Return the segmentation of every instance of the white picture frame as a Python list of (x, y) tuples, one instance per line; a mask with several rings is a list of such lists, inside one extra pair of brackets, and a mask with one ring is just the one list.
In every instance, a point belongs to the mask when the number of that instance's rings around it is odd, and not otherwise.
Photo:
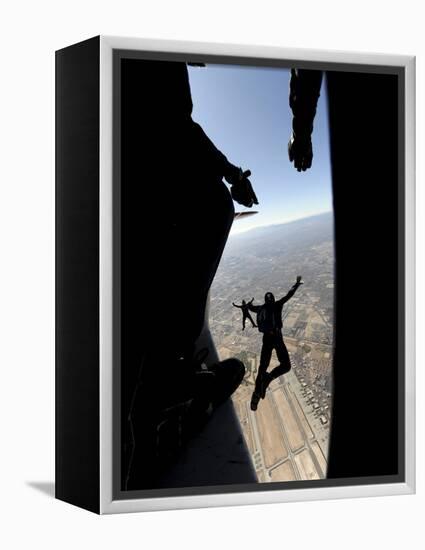
[[(99, 36), (99, 43), (99, 225), (99, 366), (99, 504), (98, 513), (105, 514), (173, 509), (270, 503), (343, 498), (409, 494), (415, 492), (415, 58), (410, 56), (318, 50), (277, 48), (254, 45), (221, 44), (158, 40), (105, 36)], [(113, 177), (113, 58), (115, 50), (130, 50), (147, 52), (274, 60), (289, 60), (302, 63), (307, 61), (322, 64), (333, 63), (397, 67), (404, 71), (404, 117), (405, 137), (404, 141), (405, 223), (405, 379), (404, 422), (405, 444), (405, 481), (394, 483), (339, 484), (332, 486), (264, 490), (260, 487), (254, 491), (244, 492), (219, 492), (146, 498), (115, 498), (113, 487), (113, 458), (114, 454), (113, 419), (114, 402), (113, 351)]]

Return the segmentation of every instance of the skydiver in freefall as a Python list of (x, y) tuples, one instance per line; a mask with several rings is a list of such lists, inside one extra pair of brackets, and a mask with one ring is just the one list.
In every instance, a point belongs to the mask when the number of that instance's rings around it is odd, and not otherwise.
[(232, 302), (233, 306), (242, 310), (242, 316), (243, 314), (242, 323), (242, 330), (244, 330), (246, 325), (246, 319), (250, 320), (253, 327), (256, 328), (257, 326), (251, 316), (249, 310), (249, 305), (253, 304), (254, 298), (252, 298), (247, 304), (245, 300), (242, 300), (242, 304), (238, 305)]
[[(282, 336), (282, 310), (283, 306), (295, 293), (298, 288), (302, 285), (301, 276), (298, 276), (295, 283), (286, 295), (279, 300), (275, 300), (274, 295), (270, 292), (265, 293), (265, 301), (263, 305), (258, 305), (248, 304), (249, 309), (257, 314), (257, 321), (259, 332), (263, 332), (263, 341), (260, 358), (260, 362), (254, 390), (251, 400), (251, 410), (256, 411), (260, 398), (264, 398), (267, 388), (272, 380), (288, 372), (291, 368), (290, 357)], [(280, 364), (269, 373), (267, 371), (274, 348)]]

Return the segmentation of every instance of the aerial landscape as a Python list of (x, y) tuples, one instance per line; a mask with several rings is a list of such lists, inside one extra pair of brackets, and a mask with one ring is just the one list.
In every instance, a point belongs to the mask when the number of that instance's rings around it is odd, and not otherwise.
[[(333, 214), (329, 212), (288, 223), (255, 228), (243, 233), (231, 235), (228, 242), (210, 293), (210, 327), (221, 359), (233, 356), (243, 360), (247, 369), (245, 379), (232, 398), (259, 482), (288, 481), (322, 479), (326, 477), (330, 424), (332, 412), (332, 383), (334, 272)], [(248, 301), (254, 298), (254, 304), (263, 304), (265, 292), (273, 292), (278, 300), (287, 293), (299, 274), (304, 283), (294, 297), (285, 304), (283, 310), (283, 336), (291, 358), (292, 370), (272, 382), (255, 412), (250, 409), (250, 401), (258, 368), (262, 339), (262, 334), (248, 322), (242, 331), (241, 310), (232, 306), (232, 302), (240, 303), (242, 299)], [(270, 369), (278, 364), (277, 357), (273, 354)]]

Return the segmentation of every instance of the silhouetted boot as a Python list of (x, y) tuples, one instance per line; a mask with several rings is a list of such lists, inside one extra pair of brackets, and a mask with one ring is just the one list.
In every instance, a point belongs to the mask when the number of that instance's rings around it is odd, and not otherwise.
[[(241, 361), (235, 358), (230, 358), (210, 366), (205, 364), (198, 354), (193, 363), (193, 371), (188, 381), (190, 398), (187, 400), (187, 388), (183, 389), (182, 396), (185, 396), (184, 400), (163, 411), (161, 423), (158, 427), (158, 446), (163, 449), (170, 447), (176, 455), (184, 445), (199, 433), (211, 417), (217, 407), (228, 399), (234, 393), (241, 383), (245, 375), (245, 366)], [(158, 449), (160, 455), (164, 454)]]
[(151, 384), (141, 384), (130, 419), (131, 430), (134, 434), (133, 449), (129, 469), (126, 488), (130, 490), (148, 488), (155, 485), (155, 480), (175, 461), (186, 444), (198, 434), (211, 417), (216, 408), (230, 397), (239, 386), (245, 376), (245, 368), (241, 360), (230, 358), (209, 367), (203, 362), (207, 353), (203, 350), (190, 360), (177, 360), (171, 369), (167, 367), (161, 375), (163, 383), (160, 391), (153, 391)]
[(263, 391), (263, 386), (264, 374), (258, 374), (257, 377), (255, 384), (255, 388), (251, 398), (250, 408), (254, 411), (257, 410), (258, 404), (260, 399), (261, 399)]
[(246, 370), (243, 362), (235, 358), (230, 358), (206, 368), (214, 374), (214, 380), (211, 397), (211, 401), (214, 409), (230, 397), (234, 393), (241, 383), (245, 375)]
[(260, 393), (258, 393), (255, 389), (254, 391), (251, 398), (250, 407), (252, 411), (256, 411), (261, 397)]

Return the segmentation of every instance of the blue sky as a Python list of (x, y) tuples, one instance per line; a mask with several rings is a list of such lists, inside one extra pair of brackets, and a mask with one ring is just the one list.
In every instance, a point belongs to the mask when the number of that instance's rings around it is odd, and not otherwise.
[[(211, 139), (232, 163), (252, 171), (251, 180), (260, 203), (255, 209), (259, 211), (258, 215), (235, 221), (232, 232), (236, 233), (256, 227), (280, 223), (331, 210), (332, 206), (330, 163), (328, 131), (326, 89), (323, 84), (315, 122), (313, 137), (313, 167), (305, 173), (298, 173), (288, 160), (287, 145), (290, 136), (292, 115), (288, 102), (289, 84), (289, 71), (285, 69), (247, 67), (223, 65), (208, 65), (204, 68), (188, 67), (194, 108), (192, 118), (200, 124)], [(236, 204), (237, 211), (250, 210)]]

